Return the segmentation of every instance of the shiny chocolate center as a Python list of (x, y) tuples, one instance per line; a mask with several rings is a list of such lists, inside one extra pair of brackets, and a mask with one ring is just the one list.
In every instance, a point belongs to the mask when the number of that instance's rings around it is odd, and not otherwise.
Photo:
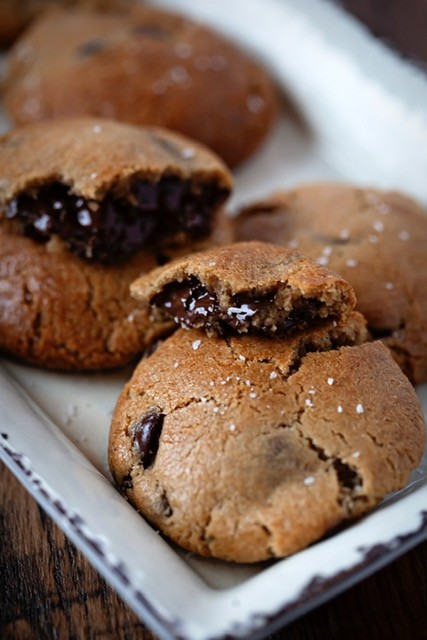
[(190, 242), (206, 237), (211, 233), (213, 212), (229, 193), (212, 182), (198, 185), (173, 175), (163, 177), (157, 182), (138, 180), (132, 184), (130, 199), (120, 198), (112, 193), (107, 193), (101, 201), (88, 200), (71, 193), (66, 185), (55, 183), (42, 186), (32, 193), (22, 193), (7, 205), (6, 218), (19, 220), (24, 234), (42, 242), (48, 241), (52, 235), (59, 235), (70, 250), (80, 257), (93, 262), (112, 263), (125, 259), (141, 249), (156, 250), (168, 244)]

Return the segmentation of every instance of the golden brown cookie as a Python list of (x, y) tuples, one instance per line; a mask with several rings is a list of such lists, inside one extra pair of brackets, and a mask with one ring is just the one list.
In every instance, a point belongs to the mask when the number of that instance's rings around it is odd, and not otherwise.
[(242, 242), (195, 253), (169, 263), (144, 275), (131, 285), (131, 294), (141, 302), (148, 314), (151, 310), (156, 322), (173, 319), (186, 328), (204, 328), (208, 333), (236, 331), (240, 333), (253, 332), (283, 335), (304, 330), (315, 325), (329, 323), (348, 313), (357, 304), (351, 285), (335, 274), (292, 250), (258, 242)]
[(381, 342), (341, 347), (364, 339), (361, 317), (356, 312), (342, 326), (314, 329), (287, 340), (244, 335), (230, 338), (208, 337), (201, 331), (179, 329), (149, 357), (141, 361), (121, 395), (113, 417), (109, 449), (110, 468), (119, 487), (150, 523), (185, 549), (204, 555), (240, 562), (251, 562), (288, 555), (309, 545), (341, 523), (365, 513), (390, 492), (403, 487), (422, 456), (425, 440), (425, 429), (420, 406), (413, 388)]
[(354, 287), (357, 299), (357, 309), (365, 315), (372, 337), (381, 339), (391, 350), (396, 360), (414, 383), (427, 382), (427, 212), (407, 196), (397, 193), (358, 188), (354, 186), (334, 184), (317, 184), (274, 195), (243, 210), (236, 220), (236, 239), (241, 241), (258, 240), (294, 248), (340, 274)]
[(228, 227), (217, 207), (231, 187), (229, 175), (220, 161), (198, 144), (171, 133), (155, 129), (141, 129), (104, 120), (87, 118), (30, 125), (14, 131), (0, 139), (0, 350), (39, 366), (69, 369), (101, 369), (123, 365), (142, 352), (155, 339), (169, 330), (170, 322), (154, 323), (132, 300), (129, 293), (130, 283), (142, 274), (178, 255), (227, 238)]
[(232, 185), (231, 177), (222, 162), (202, 145), (174, 133), (154, 128), (141, 128), (96, 118), (76, 118), (29, 125), (15, 130), (0, 138), (0, 206), (6, 218), (18, 222), (24, 233), (40, 241), (45, 241), (53, 235), (60, 235), (72, 252), (86, 259), (101, 262), (113, 262), (139, 250), (185, 245), (210, 237), (216, 212), (229, 193)]
[(138, 6), (126, 15), (108, 15), (78, 10), (53, 11), (40, 18), (17, 42), (9, 57), (9, 74), (5, 86), (4, 103), (12, 120), (19, 124), (55, 117), (86, 114), (109, 117), (135, 124), (153, 125), (173, 129), (201, 141), (215, 151), (231, 166), (239, 164), (253, 153), (264, 139), (277, 113), (276, 91), (266, 71), (239, 48), (215, 32), (186, 18), (148, 6)]

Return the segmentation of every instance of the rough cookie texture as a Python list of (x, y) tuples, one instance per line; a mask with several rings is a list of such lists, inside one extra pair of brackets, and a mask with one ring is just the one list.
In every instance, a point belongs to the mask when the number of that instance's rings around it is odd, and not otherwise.
[(241, 562), (251, 562), (288, 555), (315, 541), (341, 522), (359, 516), (379, 502), (388, 493), (404, 486), (412, 469), (418, 464), (424, 448), (425, 431), (421, 408), (412, 386), (380, 342), (344, 347), (340, 345), (363, 339), (358, 314), (351, 320), (331, 332), (321, 328), (287, 340), (248, 336), (209, 338), (201, 331), (180, 329), (139, 364), (120, 397), (113, 417), (109, 449), (110, 468), (118, 485), (132, 503), (156, 527), (184, 548), (203, 555)]
[(172, 318), (183, 326), (190, 328), (203, 328), (209, 332), (259, 332), (282, 335), (303, 330), (313, 325), (333, 321), (345, 314), (355, 306), (356, 300), (351, 286), (332, 272), (291, 250), (259, 242), (242, 242), (212, 249), (176, 260), (141, 277), (131, 285), (131, 294), (140, 301), (147, 310), (151, 307), (155, 318), (162, 321)]
[(330, 184), (318, 184), (301, 187), (289, 192), (277, 194), (242, 211), (235, 223), (237, 241), (260, 240), (294, 248), (340, 274), (354, 287), (357, 299), (357, 309), (365, 315), (372, 337), (381, 339), (391, 350), (396, 360), (413, 383), (427, 382), (427, 212), (410, 198), (395, 192), (383, 192), (346, 185)]
[(231, 166), (235, 166), (251, 155), (264, 139), (277, 113), (276, 91), (266, 72), (244, 52), (218, 34), (186, 18), (147, 6), (139, 6), (124, 16), (114, 16), (77, 10), (49, 12), (39, 19), (18, 41), (9, 56), (9, 74), (5, 84), (4, 102), (11, 118), (19, 124), (51, 118), (87, 114), (109, 117), (136, 124), (153, 125), (176, 130), (202, 142), (214, 150)]
[(201, 145), (168, 131), (152, 128), (140, 128), (95, 118), (76, 118), (29, 125), (15, 130), (0, 138), (0, 205), (6, 218), (17, 221), (26, 235), (43, 242), (59, 234), (71, 251), (84, 258), (100, 262), (112, 262), (125, 258), (143, 248), (160, 248), (170, 245), (185, 245), (207, 237), (211, 234), (216, 212), (231, 190), (231, 177), (224, 165), (215, 155)]
[(212, 235), (202, 242), (157, 252), (139, 252), (127, 261), (118, 265), (100, 265), (81, 260), (67, 250), (66, 246), (57, 236), (43, 245), (16, 233), (6, 221), (0, 224), (0, 351), (30, 363), (49, 368), (85, 370), (110, 368), (125, 365), (152, 345), (157, 339), (166, 335), (176, 327), (171, 321), (155, 321), (130, 297), (129, 285), (142, 274), (176, 257), (183, 252), (189, 253), (208, 246), (230, 241), (231, 226), (228, 217), (221, 211), (217, 217)]

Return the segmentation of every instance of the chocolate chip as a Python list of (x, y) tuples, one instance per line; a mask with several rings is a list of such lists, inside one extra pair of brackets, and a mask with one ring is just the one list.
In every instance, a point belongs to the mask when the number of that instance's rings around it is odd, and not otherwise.
[(130, 190), (133, 201), (119, 198), (110, 192), (100, 202), (90, 201), (71, 193), (66, 185), (57, 183), (41, 186), (35, 193), (22, 193), (6, 207), (6, 217), (20, 221), (24, 234), (40, 242), (47, 242), (53, 233), (59, 235), (70, 250), (80, 257), (93, 262), (112, 263), (125, 259), (141, 249), (156, 250), (185, 233), (187, 241), (194, 241), (207, 236), (211, 233), (213, 212), (228, 195), (227, 191), (213, 184), (194, 185), (191, 181), (181, 179), (177, 176), (164, 176), (157, 182), (136, 179)]
[(76, 51), (77, 56), (82, 58), (89, 57), (105, 49), (105, 45), (102, 41), (98, 40), (92, 40), (94, 41), (89, 41), (79, 46)]
[(220, 310), (216, 296), (213, 292), (209, 292), (203, 284), (196, 278), (192, 277), (180, 283), (176, 282), (170, 284), (160, 293), (155, 296), (151, 303), (156, 307), (162, 309), (170, 316), (177, 319), (182, 325), (192, 328), (198, 327), (209, 324), (208, 319), (215, 314), (219, 314)]
[(152, 410), (135, 423), (132, 427), (132, 431), (134, 436), (134, 445), (140, 456), (142, 464), (145, 469), (151, 466), (155, 459), (157, 452), (165, 415), (160, 413), (155, 409)]

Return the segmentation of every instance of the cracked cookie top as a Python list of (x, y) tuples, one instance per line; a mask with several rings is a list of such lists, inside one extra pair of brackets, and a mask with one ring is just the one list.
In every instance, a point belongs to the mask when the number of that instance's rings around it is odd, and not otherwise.
[(362, 318), (355, 312), (340, 326), (314, 329), (285, 340), (247, 335), (223, 338), (206, 336), (202, 331), (180, 329), (163, 343), (150, 357), (142, 360), (122, 393), (113, 416), (109, 448), (110, 468), (120, 489), (154, 526), (186, 549), (204, 555), (240, 562), (253, 562), (291, 554), (320, 538), (343, 521), (359, 516), (379, 502), (386, 494), (404, 486), (424, 451), (425, 429), (421, 409), (413, 388), (384, 346), (379, 342), (354, 345), (364, 339)]
[(202, 145), (171, 132), (154, 128), (140, 128), (95, 118), (77, 118), (30, 125), (15, 130), (0, 138), (0, 216), (13, 222), (21, 232), (40, 242), (46, 242), (53, 236), (60, 236), (70, 250), (82, 258), (96, 262), (110, 263), (125, 259), (140, 249), (152, 250), (169, 246), (182, 246), (207, 237), (211, 234), (216, 213), (232, 188), (231, 176), (221, 161)]
[(139, 5), (123, 15), (106, 15), (79, 9), (53, 10), (44, 14), (18, 40), (9, 56), (9, 71), (2, 97), (11, 119), (18, 124), (67, 116), (88, 115), (107, 117), (134, 124), (159, 126), (178, 131), (209, 146), (230, 166), (236, 166), (255, 152), (266, 136), (278, 113), (277, 91), (267, 72), (244, 51), (214, 31), (187, 18), (152, 7)]
[(296, 249), (321, 264), (330, 268), (346, 279), (354, 288), (357, 299), (357, 309), (366, 317), (372, 337), (380, 339), (390, 348), (396, 360), (414, 384), (427, 381), (427, 212), (407, 196), (394, 192), (384, 192), (347, 185), (331, 184), (314, 184), (274, 195), (242, 210), (235, 222), (236, 240), (242, 241), (259, 240)]
[(176, 260), (145, 275), (132, 284), (131, 293), (146, 308), (151, 307), (154, 318), (158, 320), (173, 319), (184, 327), (205, 329), (208, 333), (245, 332), (257, 332), (272, 335), (285, 335), (317, 325), (333, 322), (350, 311), (356, 302), (353, 290), (347, 282), (326, 268), (317, 264), (294, 251), (259, 242), (243, 242), (215, 248)]

